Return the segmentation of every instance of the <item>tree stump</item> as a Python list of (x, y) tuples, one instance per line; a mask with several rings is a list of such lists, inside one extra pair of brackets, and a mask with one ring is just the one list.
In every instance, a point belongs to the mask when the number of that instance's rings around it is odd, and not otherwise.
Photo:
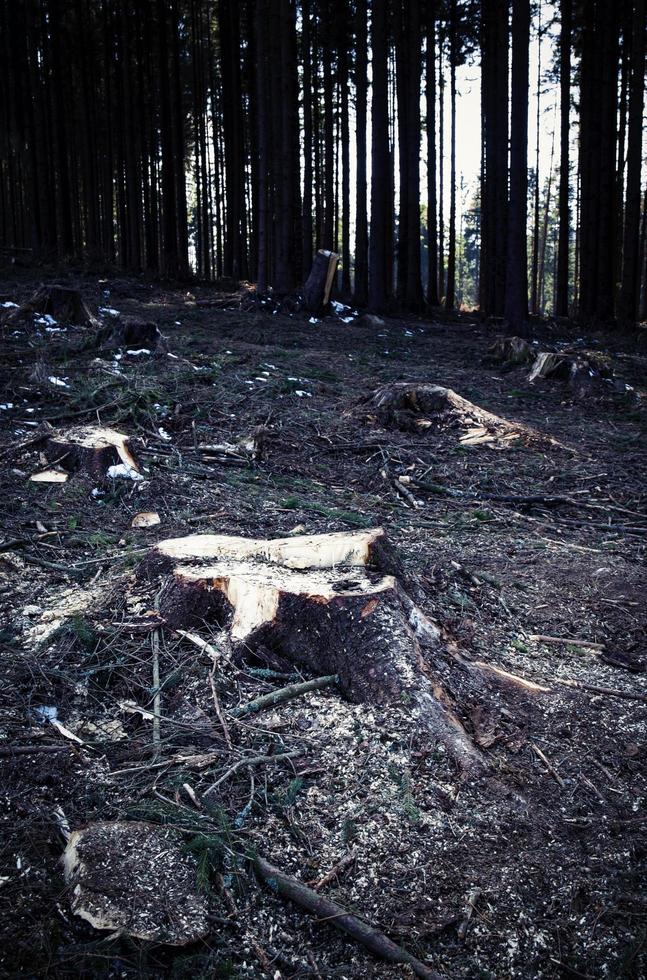
[(214, 535), (196, 535), (163, 541), (151, 550), (140, 571), (147, 576), (170, 573), (159, 599), (159, 611), (171, 628), (192, 627), (207, 620), (227, 632), (235, 655), (243, 658), (265, 648), (318, 675), (338, 675), (341, 691), (353, 701), (403, 706), (430, 736), (441, 741), (461, 766), (473, 770), (484, 766), (483, 755), (467, 730), (462, 705), (478, 698), (485, 685), (503, 680), (474, 665), (445, 642), (440, 629), (410, 596), (416, 585), (406, 577), (381, 528), (367, 531), (260, 540)]
[(96, 328), (100, 325), (98, 319), (93, 316), (78, 290), (54, 284), (41, 286), (31, 298), (16, 309), (11, 310), (5, 318), (6, 325), (13, 325), (32, 320), (34, 315), (49, 315), (58, 323)]
[(316, 254), (310, 274), (303, 288), (304, 304), (306, 310), (316, 313), (321, 313), (327, 306), (329, 302), (334, 278), (337, 268), (339, 257), (337, 253), (320, 249)]
[(626, 388), (619, 379), (614, 379), (612, 371), (604, 356), (592, 351), (564, 351), (562, 352), (541, 352), (537, 355), (527, 379), (530, 384), (540, 380), (555, 380), (565, 382), (575, 398), (587, 397), (591, 395), (601, 397), (624, 393)]
[(141, 470), (130, 441), (126, 435), (108, 428), (97, 426), (80, 426), (66, 430), (57, 432), (49, 436), (45, 448), (45, 453), (50, 465), (59, 465), (69, 472), (84, 468), (97, 479), (102, 479), (109, 475), (110, 467), (126, 467), (126, 472), (140, 475)]
[(172, 830), (152, 823), (115, 821), (96, 823), (71, 833), (63, 858), (65, 878), (70, 888), (70, 902), (73, 913), (89, 922), (97, 930), (120, 930), (133, 938), (178, 946), (202, 939), (210, 930), (208, 902), (197, 886), (197, 860), (183, 846), (183, 838)]
[(97, 336), (97, 346), (103, 350), (114, 349), (128, 347), (138, 349), (146, 349), (151, 351), (166, 350), (166, 345), (157, 325), (153, 322), (130, 317), (122, 318), (120, 317), (100, 329)]
[(534, 354), (528, 342), (522, 338), (514, 336), (498, 336), (488, 350), (487, 355), (489, 361), (502, 364), (515, 365), (528, 363), (533, 360)]
[(379, 387), (365, 402), (383, 426), (390, 428), (398, 428), (404, 431), (424, 432), (431, 429), (443, 430), (461, 427), (464, 431), (459, 441), (470, 444), (505, 443), (524, 437), (528, 439), (540, 438), (538, 433), (518, 423), (513, 423), (483, 409), (459, 395), (451, 389), (440, 386), (415, 382), (398, 382)]

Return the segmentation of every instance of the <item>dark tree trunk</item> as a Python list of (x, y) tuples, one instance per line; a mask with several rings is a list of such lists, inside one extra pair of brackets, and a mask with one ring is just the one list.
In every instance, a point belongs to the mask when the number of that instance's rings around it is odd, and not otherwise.
[(627, 152), (627, 163), (621, 292), (619, 299), (619, 320), (628, 325), (634, 324), (638, 314), (640, 283), (640, 226), (641, 180), (645, 72), (645, 0), (634, 0), (631, 37), (629, 88), (629, 106)]
[(616, 7), (601, 0), (585, 0), (583, 11), (582, 50), (580, 73), (580, 233), (579, 252), (580, 260), (579, 311), (583, 318), (605, 320), (612, 318), (614, 307), (616, 210), (616, 140), (618, 44), (618, 15)]
[[(312, 102), (311, 98), (312, 84), (311, 40), (311, 0), (302, 0), (302, 19), (301, 52), (303, 67), (303, 148), (304, 170), (304, 188), (302, 218), (302, 267), (305, 273), (312, 265), (313, 253), (313, 143)], [(258, 29), (263, 29), (260, 23)]]
[(482, 74), (482, 117), (484, 149), (481, 188), (481, 289), (480, 306), (485, 315), (502, 315), (504, 311), (507, 229), (508, 120), (508, 0), (483, 0), (481, 30)]
[(510, 330), (518, 335), (527, 332), (528, 301), (526, 224), (527, 220), (527, 145), (528, 123), (529, 41), (530, 11), (529, 0), (515, 0), (513, 6), (512, 29), (512, 87), (511, 110), (510, 185), (508, 223), (508, 244), (506, 274), (505, 315)]
[(367, 7), (366, 0), (356, 0), (356, 56), (355, 79), (356, 101), (356, 205), (355, 250), (354, 303), (361, 307), (366, 306), (368, 299), (368, 230), (366, 168), (367, 140), (367, 49), (368, 45), (367, 26)]
[(536, 95), (536, 120), (535, 133), (536, 143), (535, 166), (534, 206), (533, 221), (532, 263), (531, 272), (531, 296), (530, 307), (533, 315), (537, 315), (539, 311), (539, 259), (540, 237), (540, 148), (541, 116), (540, 112), (541, 102), (541, 25), (542, 3), (539, 1), (537, 90)]
[(450, 13), (450, 214), (448, 244), (447, 282), (445, 298), (445, 309), (452, 310), (455, 304), (456, 276), (456, 78), (457, 44), (456, 0), (451, 0)]
[(369, 308), (378, 313), (386, 308), (388, 283), (390, 279), (388, 261), (392, 231), (390, 221), (389, 192), (390, 166), (388, 129), (388, 89), (387, 0), (374, 0), (372, 11), (372, 61), (373, 75), (372, 128), (371, 220), (369, 252)]
[(428, 187), (427, 232), (428, 255), (427, 268), (427, 286), (426, 299), (429, 306), (435, 307), (439, 306), (438, 283), (438, 245), (436, 164), (437, 160), (436, 149), (436, 3), (431, 1), (427, 6), (426, 96), (427, 122), (427, 171)]
[(568, 301), (569, 271), (570, 228), (569, 180), (570, 156), (569, 151), (570, 129), (570, 99), (572, 0), (561, 0), (560, 67), (560, 173), (559, 196), (559, 221), (556, 296), (555, 309), (557, 316), (568, 317), (569, 306)]

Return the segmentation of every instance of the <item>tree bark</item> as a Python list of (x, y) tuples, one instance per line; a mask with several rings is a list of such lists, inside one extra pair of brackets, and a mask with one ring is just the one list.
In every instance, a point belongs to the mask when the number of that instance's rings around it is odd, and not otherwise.
[(634, 0), (631, 33), (627, 167), (621, 291), (619, 299), (619, 320), (626, 325), (633, 325), (636, 321), (638, 313), (640, 285), (640, 224), (643, 121), (645, 74), (645, 0)]
[(512, 82), (510, 172), (510, 192), (508, 222), (508, 243), (506, 273), (505, 316), (510, 330), (514, 333), (523, 335), (527, 331), (528, 297), (526, 238), (527, 206), (527, 145), (528, 123), (529, 41), (530, 11), (529, 0), (515, 0), (513, 6), (512, 29)]
[(557, 316), (567, 317), (569, 309), (569, 263), (570, 241), (570, 211), (569, 190), (570, 162), (569, 142), (570, 138), (570, 86), (571, 62), (572, 0), (561, 0), (561, 24), (559, 56), (560, 60), (560, 164), (558, 250), (555, 312)]

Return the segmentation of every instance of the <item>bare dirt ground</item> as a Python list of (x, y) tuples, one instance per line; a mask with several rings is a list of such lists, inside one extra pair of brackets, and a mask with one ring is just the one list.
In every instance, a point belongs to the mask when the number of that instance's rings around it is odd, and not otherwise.
[[(486, 363), (492, 334), (470, 317), (444, 321), (388, 319), (376, 327), (255, 307), (199, 305), (225, 298), (212, 289), (165, 288), (133, 280), (82, 279), (79, 285), (92, 312), (104, 307), (158, 322), (169, 349), (156, 355), (95, 349), (90, 330), (44, 322), (2, 331), (4, 388), (0, 410), (4, 528), (0, 549), (0, 634), (3, 680), (0, 696), (0, 806), (0, 973), (4, 976), (375, 978), (412, 976), (409, 966), (388, 964), (286, 901), (254, 876), (248, 857), (257, 852), (303, 882), (322, 882), (319, 891), (370, 922), (446, 978), (644, 977), (647, 906), (644, 887), (645, 773), (645, 546), (647, 539), (645, 411), (636, 395), (572, 399), (563, 381), (526, 383), (528, 368)], [(467, 776), (442, 745), (422, 735), (403, 702), (387, 706), (350, 703), (332, 686), (243, 719), (232, 716), (236, 706), (303, 676), (277, 652), (216, 666), (185, 638), (160, 624), (154, 606), (160, 584), (135, 575), (143, 555), (159, 539), (201, 532), (266, 537), (384, 527), (408, 571), (423, 589), (422, 608), (467, 655), (549, 690), (520, 694), (502, 710), (495, 682), (483, 698), (459, 701), (462, 722), (491, 765), (485, 777)], [(68, 831), (111, 820), (149, 821), (173, 829), (195, 861), (196, 887), (208, 901), (207, 937), (182, 948), (134, 939), (115, 931), (100, 932), (74, 914), (61, 860)], [(452, 425), (426, 428), (380, 420), (367, 400), (381, 384), (407, 380), (442, 385), (506, 420), (532, 427), (541, 437), (479, 442)], [(61, 484), (32, 483), (27, 477), (44, 466), (37, 435), (94, 420), (129, 434), (144, 466), (144, 480), (108, 479), (79, 470)], [(602, 345), (617, 376), (639, 391), (645, 383), (646, 352), (621, 340), (583, 338), (581, 346)], [(206, 451), (205, 445), (232, 444), (261, 428), (260, 457)], [(20, 302), (39, 284), (31, 279), (3, 285), (2, 300)], [(542, 346), (579, 340), (545, 324), (537, 327)], [(133, 529), (133, 517), (142, 511), (159, 513), (160, 525)], [(535, 635), (583, 639), (602, 647), (543, 643)], [(217, 624), (203, 622), (198, 634), (219, 647)], [(159, 688), (153, 680), (152, 636), (159, 638)], [(251, 766), (250, 757), (289, 753), (292, 758)], [(150, 713), (159, 702), (159, 741)], [(492, 497), (553, 497), (525, 502)]]

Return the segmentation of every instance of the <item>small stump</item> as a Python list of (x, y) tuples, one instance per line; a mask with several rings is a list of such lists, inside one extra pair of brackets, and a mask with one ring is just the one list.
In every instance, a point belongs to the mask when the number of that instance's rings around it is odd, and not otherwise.
[(71, 890), (71, 907), (73, 912), (99, 930), (120, 930), (134, 938), (177, 946), (194, 942), (206, 936), (209, 930), (208, 905), (197, 886), (197, 861), (184, 850), (182, 838), (170, 829), (146, 822), (101, 822), (71, 833), (64, 855), (65, 878)]
[(48, 462), (52, 465), (59, 465), (69, 472), (84, 468), (96, 478), (102, 479), (109, 475), (110, 467), (125, 467), (125, 472), (140, 475), (141, 471), (128, 436), (114, 430), (98, 426), (80, 426), (52, 434), (47, 440), (45, 451)]
[(487, 354), (487, 358), (490, 362), (511, 365), (516, 365), (529, 363), (533, 360), (534, 354), (528, 342), (522, 338), (514, 336), (509, 337), (503, 335), (496, 338), (488, 350)]
[(315, 313), (321, 313), (328, 305), (340, 255), (334, 252), (321, 249), (316, 254), (311, 271), (303, 288), (304, 304), (306, 310)]
[(10, 326), (32, 320), (34, 315), (49, 315), (58, 323), (69, 324), (78, 326), (99, 327), (99, 321), (93, 316), (78, 290), (58, 285), (42, 285), (29, 300), (16, 309), (12, 310), (5, 318), (5, 323)]
[(528, 376), (528, 382), (533, 383), (539, 380), (553, 380), (565, 382), (572, 393), (574, 397), (599, 396), (611, 395), (623, 390), (614, 383), (613, 373), (608, 365), (600, 355), (590, 351), (566, 352), (542, 352), (538, 353)]
[(166, 351), (166, 345), (158, 326), (153, 322), (130, 317), (117, 319), (100, 330), (97, 337), (97, 344), (100, 349), (104, 350), (128, 347), (153, 351)]

